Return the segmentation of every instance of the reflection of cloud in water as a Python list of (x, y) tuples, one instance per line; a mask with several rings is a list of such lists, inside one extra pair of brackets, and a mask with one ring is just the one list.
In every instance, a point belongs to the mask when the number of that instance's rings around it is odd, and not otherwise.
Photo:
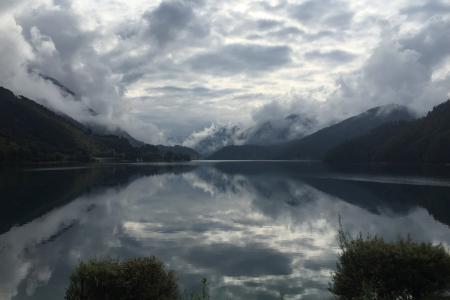
[(186, 259), (193, 264), (212, 270), (216, 270), (217, 273), (224, 276), (253, 276), (278, 275), (290, 275), (292, 271), (290, 258), (277, 251), (258, 244), (247, 244), (244, 246), (238, 246), (227, 243), (221, 243), (219, 244), (209, 244), (201, 246), (197, 246), (190, 248), (187, 252)]
[[(83, 196), (25, 225), (15, 228), (0, 236), (0, 299), (23, 299), (28, 295), (38, 299), (61, 299), (71, 270), (80, 259), (105, 256), (124, 257), (143, 255), (156, 255), (178, 271), (183, 285), (192, 287), (204, 275), (210, 280), (214, 299), (276, 299), (282, 293), (289, 299), (323, 299), (328, 296), (327, 289), (330, 272), (335, 267), (337, 216), (341, 213), (346, 228), (355, 233), (360, 231), (378, 233), (390, 238), (411, 233), (416, 239), (450, 242), (448, 227), (434, 220), (425, 208), (413, 206), (406, 210), (394, 211), (380, 204), (375, 213), (367, 210), (364, 203), (349, 202), (348, 195), (337, 193), (329, 183), (322, 184), (279, 173), (275, 176), (270, 171), (247, 174), (237, 172), (230, 174), (208, 166), (203, 166), (192, 172), (179, 175), (171, 174), (138, 178), (130, 183)], [(349, 185), (345, 189), (365, 197), (372, 193), (371, 189), (363, 191), (365, 187)]]

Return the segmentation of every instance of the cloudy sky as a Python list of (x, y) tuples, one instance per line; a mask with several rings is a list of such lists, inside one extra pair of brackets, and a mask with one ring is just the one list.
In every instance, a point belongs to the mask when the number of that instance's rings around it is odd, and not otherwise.
[[(405, 104), (422, 113), (446, 99), (450, 90), (450, 0), (403, 0), (381, 1), (357, 0), (278, 0), (264, 1), (242, 0), (28, 0), (1, 0), (0, 8), (0, 85), (36, 100), (51, 108), (65, 113), (82, 122), (98, 122), (111, 126), (120, 126), (138, 138), (153, 143), (181, 142), (194, 131), (199, 131), (213, 123), (249, 125), (258, 121), (295, 112), (317, 118), (324, 124), (378, 105), (392, 103)], [(43, 77), (55, 79), (77, 95), (71, 96)]]

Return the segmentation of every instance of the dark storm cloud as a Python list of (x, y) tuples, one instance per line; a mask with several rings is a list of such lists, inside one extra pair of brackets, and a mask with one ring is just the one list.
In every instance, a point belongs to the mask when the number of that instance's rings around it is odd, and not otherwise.
[(319, 1), (312, 0), (297, 4), (287, 5), (288, 12), (291, 17), (306, 25), (310, 25), (322, 27), (345, 28), (351, 24), (354, 13), (347, 8), (347, 3), (339, 0), (329, 0)]
[(146, 13), (144, 17), (149, 23), (149, 29), (148, 34), (157, 42), (159, 46), (164, 46), (175, 39), (182, 34), (188, 34), (199, 37), (207, 35), (209, 28), (200, 22), (198, 20), (193, 7), (196, 3), (192, 1), (176, 1), (164, 1), (154, 10)]
[[(202, 126), (233, 123), (253, 126), (255, 110), (273, 101), (281, 104), (283, 113), (311, 111), (327, 120), (340, 118), (342, 113), (357, 113), (372, 106), (393, 102), (401, 104), (412, 103), (423, 110), (447, 97), (450, 78), (447, 70), (449, 42), (448, 19), (450, 4), (445, 0), (416, 1), (402, 4), (387, 2), (382, 5), (371, 1), (321, 0), (236, 1), (168, 0), (150, 2), (121, 0), (92, 2), (87, 0), (52, 0), (18, 1), (5, 0), (0, 2), (0, 62), (0, 84), (36, 100), (86, 123), (86, 106), (99, 113), (96, 119), (125, 127), (140, 139), (164, 143), (168, 135), (188, 135)], [(77, 107), (61, 98), (57, 89), (32, 74), (40, 74), (54, 78), (76, 93), (80, 100)]]
[(233, 94), (239, 91), (238, 89), (212, 89), (207, 87), (201, 86), (196, 86), (191, 88), (172, 86), (162, 86), (160, 87), (150, 88), (146, 90), (149, 94), (153, 94), (157, 92), (163, 93), (164, 95), (185, 96), (190, 95), (188, 96), (207, 97), (218, 97)]
[(338, 80), (339, 89), (334, 97), (335, 101), (329, 102), (331, 111), (340, 111), (344, 106), (346, 110), (351, 111), (351, 107), (356, 108), (360, 111), (374, 106), (394, 103), (409, 106), (421, 114), (431, 109), (433, 105), (443, 102), (449, 95), (450, 75), (444, 71), (441, 77), (434, 78), (433, 73), (446, 65), (441, 65), (450, 55), (449, 32), (445, 29), (450, 27), (450, 20), (436, 20), (422, 27), (420, 31), (395, 40), (391, 35), (385, 36), (361, 69), (348, 76), (343, 77)]
[[(98, 36), (96, 33), (82, 30), (79, 17), (69, 10), (55, 9), (42, 9), (20, 16), (16, 19), (23, 29), (24, 36), (37, 52), (34, 33), (38, 32), (42, 36), (47, 38), (53, 42), (56, 52), (50, 57), (46, 57), (44, 61), (37, 61), (36, 66), (43, 74), (55, 78), (80, 96), (85, 96), (87, 95), (101, 97), (105, 89), (110, 89), (109, 72), (108, 68), (97, 54), (92, 46), (93, 42)], [(105, 108), (110, 105), (105, 103), (102, 105), (98, 105), (97, 109)]]
[(3, 13), (5, 13), (14, 8), (25, 1), (26, 0), (4, 0), (0, 1), (0, 15)]
[(288, 40), (293, 41), (293, 39), (300, 39), (305, 42), (315, 42), (325, 38), (336, 39), (343, 37), (343, 32), (328, 30), (310, 31), (308, 32), (299, 28), (295, 26), (286, 26), (267, 33), (266, 36), (259, 36), (260, 39), (270, 38), (274, 38), (280, 41), (284, 41)]
[(82, 96), (87, 94), (93, 95), (95, 90), (98, 94), (98, 88), (102, 86), (98, 83), (107, 79), (102, 67), (96, 68), (94, 66), (99, 64), (93, 62), (89, 67), (89, 77), (95, 78), (96, 84), (90, 86), (86, 81), (87, 77), (83, 77), (80, 73), (74, 71), (73, 65), (78, 59), (81, 52), (87, 58), (91, 57), (94, 58), (93, 50), (91, 45), (95, 38), (95, 34), (90, 32), (83, 32), (78, 17), (69, 10), (42, 9), (37, 11), (18, 16), (17, 21), (23, 29), (23, 34), (25, 38), (33, 47), (36, 53), (40, 54), (39, 44), (41, 43), (36, 39), (46, 39), (54, 44), (55, 52), (51, 56), (43, 57), (37, 62), (31, 63), (31, 67), (39, 70), (39, 73), (55, 78), (65, 86), (74, 91), (78, 95)]
[(432, 17), (438, 15), (446, 14), (450, 14), (450, 6), (449, 2), (445, 3), (439, 0), (429, 0), (423, 4), (410, 6), (405, 8), (401, 10), (401, 13), (406, 15), (413, 16), (428, 17)]
[(333, 270), (336, 266), (336, 262), (335, 253), (329, 253), (328, 255), (319, 260), (309, 260), (305, 261), (304, 266), (307, 269), (314, 271), (329, 270)]
[(94, 39), (94, 33), (84, 32), (80, 29), (81, 25), (78, 16), (67, 10), (41, 9), (42, 10), (33, 11), (32, 13), (19, 16), (17, 20), (23, 29), (23, 33), (26, 39), (31, 42), (32, 37), (31, 32), (33, 27), (37, 28), (43, 35), (50, 37), (59, 53), (64, 60), (70, 59), (80, 51), (80, 49), (87, 47), (90, 48), (90, 44)]
[(291, 261), (289, 257), (275, 250), (269, 248), (265, 248), (260, 245), (235, 246), (228, 244), (213, 244), (202, 247), (195, 247), (191, 248), (187, 256), (191, 263), (204, 267), (209, 267), (213, 266), (221, 274), (228, 276), (253, 276), (276, 275), (288, 275), (292, 273), (291, 265)]
[(327, 51), (316, 50), (305, 53), (304, 57), (308, 60), (319, 60), (327, 62), (340, 63), (345, 63), (351, 61), (356, 58), (356, 55), (350, 52), (345, 51), (341, 50), (333, 50)]
[(261, 30), (267, 30), (275, 28), (281, 25), (282, 23), (278, 21), (274, 20), (266, 19), (261, 19), (256, 22), (257, 24), (257, 28)]
[(297, 27), (293, 26), (287, 26), (289, 27), (284, 27), (278, 30), (270, 32), (269, 36), (274, 36), (282, 39), (295, 37), (296, 36), (304, 36), (305, 34), (305, 32)]
[(446, 21), (441, 20), (439, 21), (433, 22), (421, 29), (418, 33), (400, 40), (401, 45), (405, 48), (420, 53), (419, 61), (426, 66), (433, 67), (441, 63), (450, 53), (450, 29), (449, 31), (450, 21), (446, 20)]
[(271, 4), (266, 1), (261, 1), (255, 3), (266, 10), (271, 11), (276, 11), (281, 9), (287, 6), (287, 1), (285, 0), (280, 0), (278, 4), (274, 5)]
[(193, 57), (188, 62), (194, 70), (203, 72), (227, 75), (228, 74), (234, 74), (242, 72), (246, 72), (250, 73), (267, 71), (279, 68), (291, 62), (291, 49), (287, 46), (275, 46), (248, 44), (247, 45), (239, 44), (231, 44), (213, 51), (200, 54)]

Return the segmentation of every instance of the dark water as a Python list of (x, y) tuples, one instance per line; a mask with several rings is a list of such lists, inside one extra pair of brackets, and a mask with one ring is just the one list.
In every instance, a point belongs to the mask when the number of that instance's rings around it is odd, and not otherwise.
[(342, 217), (345, 228), (353, 233), (364, 232), (376, 233), (390, 239), (409, 234), (415, 239), (450, 244), (450, 181), (447, 170), (389, 170), (385, 168), (368, 170), (359, 169), (331, 171), (321, 165), (296, 162), (239, 162), (215, 163), (200, 162), (180, 165), (116, 165), (79, 168), (27, 169), (0, 169), (0, 299), (40, 299), (44, 300), (63, 299), (70, 272), (81, 259), (106, 257), (123, 258), (138, 256), (156, 255), (179, 274), (180, 285), (189, 289), (197, 289), (201, 278), (206, 277), (210, 280), (212, 299), (278, 299), (284, 294), (286, 299), (326, 299), (330, 296), (327, 291), (330, 274), (335, 267), (338, 215)]

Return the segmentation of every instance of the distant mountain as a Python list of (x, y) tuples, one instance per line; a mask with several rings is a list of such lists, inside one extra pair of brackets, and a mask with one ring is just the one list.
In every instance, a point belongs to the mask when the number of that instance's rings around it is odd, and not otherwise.
[(176, 154), (176, 155), (184, 157), (189, 157), (190, 160), (195, 160), (200, 159), (201, 155), (198, 152), (191, 148), (179, 145), (172, 146), (158, 145), (157, 144), (158, 151), (164, 156), (170, 155), (170, 153)]
[(246, 133), (247, 138), (245, 144), (261, 145), (276, 144), (298, 139), (312, 132), (317, 126), (316, 121), (310, 118), (296, 114), (291, 114), (279, 120), (276, 119), (267, 121), (248, 129)]
[(383, 124), (394, 121), (407, 120), (411, 120), (415, 118), (414, 114), (409, 111), (406, 107), (395, 105), (388, 105), (373, 108), (356, 116), (352, 117), (333, 125), (322, 129), (312, 134), (300, 139), (294, 140), (290, 142), (264, 146), (253, 147), (254, 155), (250, 155), (248, 147), (244, 147), (224, 148), (212, 154), (209, 158), (218, 160), (225, 159), (301, 159), (322, 160), (329, 150), (346, 141), (365, 134), (371, 130)]
[(219, 126), (213, 125), (201, 132), (193, 134), (184, 144), (193, 148), (204, 155), (209, 155), (224, 147), (240, 145), (265, 145), (276, 144), (285, 142), (300, 138), (312, 132), (317, 126), (316, 121), (306, 117), (295, 114), (291, 114), (284, 118), (278, 119), (276, 118), (262, 122), (249, 128), (242, 128), (236, 125)]
[(273, 145), (274, 146), (249, 145), (243, 145), (239, 146), (234, 145), (230, 146), (227, 146), (220, 149), (206, 158), (212, 160), (265, 160), (274, 159), (274, 157), (277, 157), (277, 151), (278, 147)]
[(286, 145), (285, 151), (280, 154), (281, 157), (291, 159), (307, 159), (322, 160), (328, 152), (330, 150), (346, 141), (365, 134), (371, 130), (383, 124), (395, 121), (413, 120), (416, 116), (406, 107), (398, 105), (388, 105), (372, 108), (367, 111), (333, 125), (320, 130), (302, 139), (294, 141)]
[(212, 126), (203, 130), (203, 131), (192, 134), (183, 144), (194, 149), (200, 153), (205, 156), (210, 154), (214, 152), (223, 147), (231, 145), (240, 145), (244, 143), (246, 138), (243, 130), (238, 126), (218, 126), (214, 124)]
[(367, 134), (351, 140), (331, 150), (327, 157), (327, 161), (334, 162), (384, 162), (407, 163), (450, 163), (450, 100), (435, 107), (435, 108), (424, 117), (417, 120), (406, 122), (393, 122), (377, 128), (371, 131)]
[(161, 151), (157, 146), (149, 145), (144, 145), (134, 148), (126, 138), (114, 135), (101, 135), (93, 134), (91, 130), (67, 116), (58, 114), (31, 100), (24, 97), (17, 97), (11, 91), (0, 87), (0, 163), (59, 161), (90, 161), (95, 160), (134, 161), (163, 161), (188, 160), (193, 158), (181, 152), (179, 148), (172, 147)]

